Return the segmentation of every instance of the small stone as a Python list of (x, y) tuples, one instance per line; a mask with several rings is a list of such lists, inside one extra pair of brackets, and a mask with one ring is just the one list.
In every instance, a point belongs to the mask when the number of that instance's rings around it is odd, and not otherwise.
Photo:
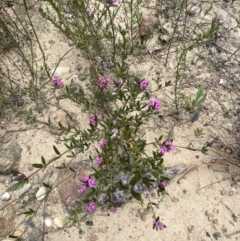
[(13, 135), (7, 135), (0, 138), (0, 174), (10, 174), (12, 169), (17, 169), (18, 167), (19, 162), (21, 158), (21, 155), (22, 149), (16, 141), (15, 138), (17, 137)]
[(64, 226), (63, 223), (62, 219), (59, 217), (55, 218), (54, 219), (54, 223), (58, 228), (62, 228)]
[(226, 190), (221, 190), (220, 193), (222, 196), (226, 195), (227, 194)]
[(95, 234), (94, 234), (89, 237), (89, 241), (94, 241), (98, 240), (98, 236)]
[(220, 239), (221, 237), (221, 233), (219, 232), (215, 232), (213, 235), (213, 236), (217, 241), (219, 237)]
[(36, 196), (37, 200), (40, 201), (44, 199), (46, 195), (47, 191), (47, 188), (43, 186), (37, 191)]
[(139, 214), (143, 214), (145, 212), (143, 208), (139, 209), (138, 212)]
[(44, 221), (45, 226), (47, 227), (51, 227), (52, 225), (52, 220), (50, 218), (46, 218)]
[(13, 235), (14, 236), (18, 237), (22, 237), (23, 233), (22, 231), (18, 230), (16, 230)]
[(141, 215), (141, 219), (142, 221), (146, 221), (147, 220), (147, 216), (148, 215), (145, 214)]
[(172, 196), (171, 201), (175, 203), (179, 201), (179, 199), (175, 197), (173, 197)]
[(23, 187), (22, 188), (18, 190), (18, 196), (20, 197), (26, 193), (31, 189), (32, 185), (31, 183), (25, 183)]
[(1, 197), (2, 202), (3, 201), (7, 201), (10, 200), (11, 196), (12, 195), (8, 192), (5, 192)]
[(11, 205), (7, 205), (2, 211), (4, 212), (0, 212), (0, 238), (4, 238), (11, 233), (12, 229), (14, 225), (14, 221), (15, 215), (13, 208)]
[[(58, 68), (57, 66), (56, 70), (55, 69), (55, 68), (53, 69), (52, 70), (52, 74), (53, 72), (54, 72), (54, 75), (55, 76), (61, 78), (65, 77), (63, 76), (69, 73), (70, 71), (70, 67), (63, 67), (59, 66)], [(55, 72), (54, 71), (54, 70), (55, 70), (56, 71)]]
[(229, 191), (228, 196), (230, 197), (234, 195), (234, 191)]

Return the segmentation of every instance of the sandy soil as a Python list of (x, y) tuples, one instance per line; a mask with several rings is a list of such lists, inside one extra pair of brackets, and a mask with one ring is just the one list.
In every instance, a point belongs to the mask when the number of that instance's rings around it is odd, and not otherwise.
[[(76, 240), (105, 241), (135, 240), (170, 241), (175, 240), (179, 241), (236, 240), (240, 240), (240, 233), (233, 234), (240, 230), (239, 218), (240, 214), (239, 204), (240, 200), (240, 168), (227, 163), (225, 169), (222, 164), (206, 165), (213, 159), (219, 158), (214, 154), (204, 155), (199, 151), (193, 152), (185, 148), (191, 143), (193, 147), (201, 148), (207, 141), (211, 142), (216, 135), (229, 143), (233, 135), (228, 130), (238, 124), (237, 116), (224, 116), (225, 110), (230, 109), (234, 112), (239, 104), (239, 94), (234, 93), (234, 88), (239, 88), (239, 63), (234, 59), (228, 64), (218, 70), (215, 63), (225, 59), (239, 46), (240, 33), (237, 29), (228, 41), (222, 41), (221, 46), (228, 51), (218, 54), (213, 48), (213, 53), (209, 56), (209, 50), (204, 46), (193, 51), (189, 56), (188, 62), (192, 64), (184, 84), (185, 90), (189, 95), (194, 94), (199, 86), (203, 84), (208, 93), (208, 97), (198, 120), (191, 123), (192, 114), (182, 111), (179, 121), (168, 115), (169, 109), (173, 108), (172, 101), (173, 88), (169, 88), (155, 94), (164, 103), (161, 112), (163, 117), (155, 119), (148, 123), (144, 131), (149, 141), (162, 132), (166, 138), (172, 128), (172, 137), (177, 148), (177, 152), (172, 154), (166, 154), (165, 163), (166, 168), (184, 164), (191, 169), (182, 179), (182, 174), (177, 175), (169, 184), (166, 189), (168, 193), (159, 204), (156, 213), (167, 227), (160, 231), (152, 230), (153, 219), (151, 213), (142, 213), (140, 204), (136, 201), (131, 201), (118, 209), (116, 213), (108, 215), (98, 210), (94, 216), (94, 226), (90, 227), (82, 223), (80, 227), (76, 225), (66, 228), (53, 222), (56, 218), (63, 223), (67, 221), (69, 217), (65, 211), (59, 198), (58, 185), (42, 205), (38, 202), (34, 203), (33, 207), (39, 206), (38, 215), (32, 219), (33, 225), (20, 214), (21, 204), (17, 203), (18, 194), (14, 191), (10, 204), (15, 210), (14, 228), (12, 234), (24, 233), (23, 240), (33, 241), (38, 239), (30, 238), (34, 226), (42, 229), (42, 219), (50, 218), (52, 222), (51, 227), (45, 227), (43, 240), (60, 241)], [(29, 176), (33, 171), (31, 164), (40, 162), (41, 155), (47, 159), (54, 157), (53, 144), (61, 151), (65, 150), (63, 143), (55, 144), (59, 138), (58, 133), (51, 131), (43, 124), (28, 125), (21, 118), (17, 117), (9, 123), (5, 118), (1, 120), (1, 136), (12, 134), (22, 149), (21, 160), (19, 170)], [(36, 19), (39, 29), (39, 38), (43, 44), (50, 70), (53, 69), (61, 56), (71, 49), (59, 65), (66, 68), (58, 73), (58, 77), (62, 78), (65, 84), (69, 82), (72, 76), (76, 74), (76, 82), (86, 88), (89, 78), (88, 62), (82, 57), (82, 53), (63, 36), (54, 27), (42, 20)], [(175, 72), (175, 55), (170, 55), (168, 64), (164, 67), (165, 53), (150, 54), (147, 50), (161, 47), (158, 38), (157, 29), (148, 41), (144, 58), (139, 56), (129, 70), (150, 81), (149, 90), (153, 90), (155, 86), (154, 79), (159, 77), (163, 83), (174, 80)], [(52, 105), (34, 105), (26, 98), (26, 105), (33, 108), (39, 120), (46, 121), (50, 117), (57, 122), (76, 124), (84, 129), (88, 127), (88, 113), (82, 112), (80, 108), (67, 99), (56, 101), (55, 97), (61, 94), (62, 90), (52, 91), (50, 86), (46, 93), (47, 98), (54, 97), (49, 101)], [(220, 12), (230, 27), (235, 25), (237, 16), (240, 12), (240, 6), (237, 0), (233, 5), (217, 0), (213, 5), (213, 9), (209, 18), (214, 16), (214, 12)], [(57, 169), (51, 167), (46, 170), (46, 174), (38, 172), (39, 178), (54, 184), (59, 177)], [(144, 14), (150, 15), (154, 13), (155, 1), (143, 5)], [(5, 182), (8, 176), (0, 175), (0, 194), (6, 190)], [(206, 134), (199, 138), (194, 135), (195, 128), (203, 128)], [(163, 25), (171, 31), (172, 27), (162, 14), (160, 18)], [(33, 185), (30, 192), (35, 193), (41, 185), (38, 183)], [(78, 162), (90, 154), (95, 154), (91, 149), (86, 155), (78, 157)], [(159, 200), (153, 194), (149, 193), (150, 198), (155, 202)], [(63, 110), (67, 110), (74, 118), (69, 119)], [(40, 59), (40, 52), (36, 54), (36, 59)], [(230, 73), (235, 73), (235, 79), (231, 77)], [(207, 4), (203, 3), (203, 8), (207, 8)], [(63, 158), (59, 163), (68, 160)], [(219, 83), (221, 78), (225, 84)], [(59, 139), (65, 138), (63, 133)], [(1, 205), (7, 204), (1, 200)]]

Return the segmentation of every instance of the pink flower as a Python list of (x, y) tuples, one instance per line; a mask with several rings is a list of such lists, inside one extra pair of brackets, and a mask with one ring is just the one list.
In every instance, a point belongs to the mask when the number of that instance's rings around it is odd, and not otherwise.
[(145, 79), (143, 79), (140, 83), (140, 88), (142, 89), (146, 89), (148, 85), (148, 81)]
[(102, 119), (102, 116), (100, 115), (91, 114), (89, 118), (90, 120), (90, 124), (94, 126), (98, 123), (96, 122), (99, 121)]
[(104, 148), (108, 143), (109, 142), (105, 139), (104, 138), (100, 144), (100, 149), (104, 149)]
[(57, 86), (55, 87), (59, 87), (59, 88), (63, 87), (63, 83), (61, 79), (57, 77), (53, 77), (52, 82), (53, 80), (53, 83)]
[(87, 186), (81, 185), (79, 190), (80, 190), (81, 193), (84, 193), (86, 190), (87, 188), (85, 187)]
[(102, 157), (96, 157), (96, 159), (95, 159), (98, 165), (99, 164), (100, 165), (102, 163), (103, 159)]
[(117, 116), (115, 120), (117, 121), (115, 122), (119, 122), (121, 120), (120, 117)]
[(93, 212), (95, 209), (95, 203), (94, 202), (90, 202), (87, 209), (89, 212)]
[(160, 185), (161, 187), (165, 188), (167, 186), (167, 182), (163, 181)]
[(95, 179), (91, 178), (89, 180), (88, 178), (88, 183), (89, 187), (94, 187), (95, 185)]
[(110, 6), (109, 4), (104, 4), (104, 6), (107, 10)]
[(162, 146), (160, 150), (160, 152), (163, 156), (167, 151), (167, 148), (164, 146)]
[[(106, 77), (99, 77), (98, 80), (98, 86), (102, 89), (106, 87), (106, 85), (110, 83), (110, 78)], [(106, 5), (110, 5), (108, 4), (104, 4), (104, 6)], [(105, 7), (108, 8), (110, 7)]]
[(159, 220), (157, 221), (155, 221), (154, 224), (157, 230), (160, 229), (164, 228), (164, 224)]
[(116, 207), (111, 207), (109, 211), (112, 213), (115, 213), (116, 211)]
[(155, 110), (159, 110), (161, 108), (161, 104), (160, 100), (156, 99), (154, 100), (149, 100), (148, 102), (148, 106), (154, 108)]
[(82, 178), (82, 182), (87, 182), (89, 179), (89, 177), (85, 176)]
[(167, 141), (166, 144), (170, 151), (175, 152), (176, 150), (176, 148), (171, 141)]

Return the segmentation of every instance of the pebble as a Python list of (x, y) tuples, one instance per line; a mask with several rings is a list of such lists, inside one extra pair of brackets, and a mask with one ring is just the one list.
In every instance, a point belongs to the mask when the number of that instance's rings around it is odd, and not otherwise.
[(19, 188), (18, 195), (19, 197), (26, 193), (27, 192), (31, 189), (32, 185), (31, 183), (25, 183), (23, 187), (20, 189)]
[(233, 196), (234, 192), (235, 191), (229, 191), (228, 195), (229, 197)]
[(179, 201), (179, 199), (175, 197), (173, 197), (172, 196), (171, 201), (175, 203)]
[(37, 191), (36, 196), (37, 200), (40, 201), (44, 199), (46, 195), (47, 191), (46, 187), (43, 186)]
[(94, 234), (89, 237), (89, 241), (94, 241), (98, 240), (98, 236), (95, 234)]
[(19, 230), (16, 230), (13, 235), (13, 236), (20, 237), (23, 235), (23, 232)]
[(11, 196), (12, 195), (8, 192), (5, 192), (1, 197), (2, 202), (3, 201), (7, 201), (10, 200)]
[(46, 218), (44, 222), (45, 226), (47, 227), (51, 227), (52, 225), (52, 220), (50, 218)]
[(64, 226), (63, 223), (62, 219), (60, 217), (56, 217), (55, 219), (54, 217), (54, 224), (59, 228), (63, 227)]
[(147, 216), (148, 215), (145, 214), (141, 215), (141, 219), (142, 221), (146, 221), (147, 220)]
[(213, 236), (217, 241), (219, 237), (220, 239), (221, 237), (221, 233), (219, 232), (215, 232), (213, 235)]
[(70, 71), (70, 67), (66, 67), (60, 66), (56, 68), (55, 73), (53, 68), (52, 70), (52, 74), (54, 71), (54, 76), (56, 76), (62, 78), (64, 77), (64, 75), (69, 73)]

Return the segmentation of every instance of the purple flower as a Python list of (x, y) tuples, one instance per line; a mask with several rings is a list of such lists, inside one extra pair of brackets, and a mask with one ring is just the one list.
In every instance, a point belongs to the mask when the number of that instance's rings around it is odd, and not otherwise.
[(143, 79), (140, 83), (140, 88), (142, 89), (146, 89), (148, 85), (148, 81), (145, 79)]
[(123, 185), (127, 185), (128, 184), (127, 180), (127, 176), (125, 175), (123, 175), (119, 177), (119, 179), (122, 183)]
[(104, 148), (108, 143), (109, 142), (105, 139), (104, 138), (100, 144), (100, 149), (104, 149)]
[(102, 163), (103, 159), (102, 157), (96, 157), (95, 159), (98, 165), (99, 164), (100, 165)]
[(112, 4), (113, 3), (117, 2), (117, 0), (112, 0)]
[(82, 178), (82, 182), (88, 182), (89, 178), (90, 177), (85, 176)]
[(86, 190), (87, 189), (86, 186), (82, 185), (81, 185), (79, 189), (81, 193), (84, 193)]
[(102, 119), (102, 116), (100, 115), (91, 114), (89, 118), (90, 120), (90, 124), (94, 126), (98, 123), (96, 122), (99, 121)]
[(175, 152), (176, 150), (176, 148), (171, 141), (167, 141), (166, 144), (170, 151)]
[(164, 182), (161, 182), (160, 186), (164, 188), (167, 186), (167, 182), (163, 181)]
[(124, 195), (122, 190), (116, 190), (118, 191), (114, 192), (114, 194), (116, 198), (117, 201), (119, 202), (123, 202), (124, 200)]
[(121, 118), (117, 116), (115, 120), (117, 121), (115, 122), (119, 122), (121, 119)]
[(166, 146), (162, 146), (160, 150), (160, 152), (163, 156), (167, 151), (167, 147)]
[(157, 221), (155, 221), (154, 224), (157, 230), (160, 229), (164, 228), (164, 224), (159, 220)]
[(148, 102), (148, 106), (154, 108), (155, 110), (159, 110), (161, 108), (161, 104), (160, 100), (156, 99), (154, 100), (149, 100)]
[(63, 85), (63, 83), (61, 79), (57, 77), (53, 77), (52, 80), (53, 82), (56, 86), (57, 87), (61, 88)]
[(131, 79), (131, 83), (135, 85), (136, 84), (138, 83), (133, 79)]
[(89, 180), (88, 178), (88, 183), (89, 187), (94, 187), (95, 185), (95, 179), (91, 178)]
[[(110, 83), (110, 78), (106, 77), (99, 77), (98, 80), (98, 85), (101, 89), (105, 88), (106, 85)], [(104, 5), (108, 5), (110, 4), (106, 4)]]
[(104, 6), (107, 10), (110, 6), (109, 4), (104, 4)]
[(139, 194), (142, 193), (143, 189), (144, 190), (143, 186), (139, 183), (135, 184), (133, 188), (134, 192)]
[(86, 14), (89, 18), (91, 15), (91, 14), (90, 10), (88, 10), (87, 9)]
[(109, 213), (115, 213), (116, 211), (116, 207), (111, 207), (109, 211), (111, 212)]
[(95, 203), (94, 202), (90, 202), (87, 209), (89, 212), (93, 212), (95, 209)]

